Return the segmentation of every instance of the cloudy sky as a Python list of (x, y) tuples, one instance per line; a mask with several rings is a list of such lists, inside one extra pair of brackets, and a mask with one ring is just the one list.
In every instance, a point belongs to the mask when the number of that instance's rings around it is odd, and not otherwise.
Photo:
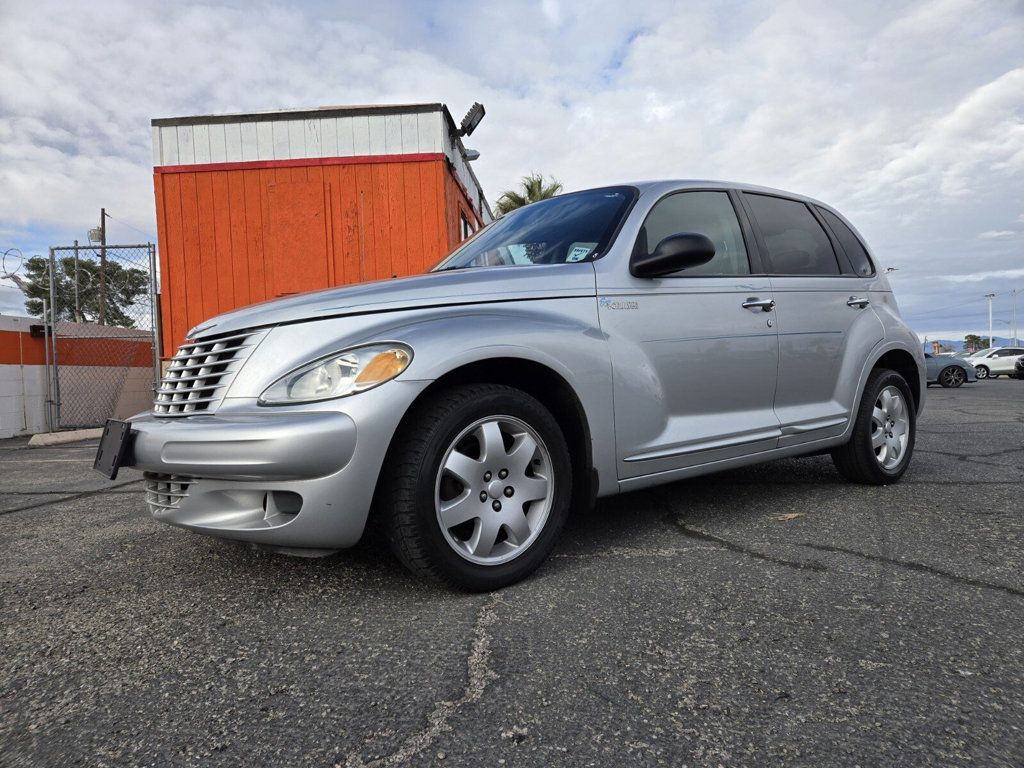
[[(554, 175), (569, 189), (642, 178), (719, 178), (752, 182), (807, 193), (836, 205), (856, 223), (892, 276), (904, 313), (919, 332), (946, 337), (988, 328), (985, 293), (994, 292), (997, 332), (1010, 320), (1010, 289), (1024, 286), (1024, 3), (975, 0), (927, 0), (923, 2), (603, 2), (476, 3), (391, 1), (290, 3), (0, 0), (0, 252), (15, 246), (28, 255), (84, 237), (106, 205), (111, 241), (135, 241), (155, 238), (149, 122), (152, 117), (344, 104), (443, 101), (458, 118), (475, 99), (486, 104), (488, 115), (469, 143), (483, 154), (474, 167), (491, 199), (532, 169)], [(19, 309), (14, 288), (0, 286), (0, 312)], [(1024, 301), (1018, 300), (1019, 325), (1024, 329)]]

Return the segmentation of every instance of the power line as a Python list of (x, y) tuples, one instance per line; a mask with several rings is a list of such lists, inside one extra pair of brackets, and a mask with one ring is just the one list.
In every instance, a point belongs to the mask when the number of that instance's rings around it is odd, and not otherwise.
[(112, 219), (129, 228), (152, 239), (153, 241), (157, 240), (156, 236), (130, 224), (127, 222), (111, 215), (107, 212), (106, 216), (108, 219)]

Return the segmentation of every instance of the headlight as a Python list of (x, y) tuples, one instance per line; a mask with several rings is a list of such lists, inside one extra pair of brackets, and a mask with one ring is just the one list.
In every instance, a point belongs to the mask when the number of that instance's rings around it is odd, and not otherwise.
[(306, 365), (284, 376), (265, 390), (259, 398), (260, 405), (277, 405), (318, 401), (341, 397), (370, 389), (394, 378), (404, 371), (412, 360), (412, 349), (403, 345), (392, 343), (385, 343), (359, 347), (336, 353)]

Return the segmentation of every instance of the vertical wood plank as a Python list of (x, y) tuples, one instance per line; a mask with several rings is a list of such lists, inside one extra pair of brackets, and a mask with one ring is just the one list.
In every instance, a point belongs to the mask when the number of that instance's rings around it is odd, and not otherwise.
[(389, 114), (384, 116), (385, 132), (385, 145), (384, 150), (386, 154), (400, 154), (402, 151), (402, 124), (401, 115), (396, 114), (392, 115)]
[(401, 152), (405, 154), (413, 154), (419, 152), (418, 129), (418, 114), (404, 114), (400, 116), (401, 118)]
[(369, 115), (367, 118), (368, 122), (369, 138), (369, 145), (368, 154), (375, 155), (386, 153), (386, 129), (384, 116), (378, 115)]
[(301, 120), (290, 120), (285, 122), (288, 137), (289, 147), (288, 159), (293, 159), (307, 157), (305, 142), (305, 122)]
[(256, 123), (247, 122), (240, 124), (240, 131), (242, 154), (242, 161), (252, 161), (261, 159), (260, 155), (259, 146), (258, 128)]
[(203, 281), (199, 224), (199, 211), (196, 172), (177, 174), (181, 179), (181, 196), (182, 238), (184, 258), (184, 277), (186, 297), (187, 325), (193, 326), (207, 319), (203, 294)]
[(357, 206), (356, 210), (357, 232), (359, 238), (358, 249), (357, 282), (373, 279), (373, 270), (376, 238), (375, 223), (375, 209), (373, 203), (374, 190), (371, 170), (372, 165), (354, 165), (356, 177), (356, 198)]
[(440, 113), (436, 112), (418, 113), (417, 118), (418, 151), (422, 153), (437, 153), (442, 151), (441, 125), (443, 119)]
[(178, 159), (178, 163), (184, 165), (195, 164), (195, 156), (193, 140), (192, 126), (176, 126), (179, 161)]
[(230, 230), (233, 283), (233, 292), (235, 305), (240, 307), (250, 304), (249, 272), (250, 268), (247, 239), (246, 202), (244, 176), (252, 171), (238, 170), (228, 171)]
[(337, 118), (337, 124), (338, 142), (335, 156), (346, 157), (355, 155), (355, 140), (354, 133), (355, 119), (350, 118)]
[(360, 209), (361, 198), (357, 183), (357, 168), (353, 166), (338, 166), (339, 191), (337, 204), (341, 215), (342, 233), (342, 269), (341, 280), (346, 284), (356, 283), (362, 279), (360, 275), (360, 250), (362, 243)]
[(389, 190), (387, 170), (387, 164), (382, 163), (371, 165), (372, 197), (374, 212), (374, 220), (375, 242), (372, 279), (385, 279), (391, 276), (390, 232), (392, 223), (389, 216)]
[(210, 162), (211, 157), (210, 126), (205, 124), (198, 124), (192, 127), (192, 131), (195, 162), (198, 164), (205, 164)]
[(319, 118), (303, 120), (305, 157), (316, 158), (323, 157), (322, 142), (321, 122)]
[(162, 155), (160, 147), (160, 129), (156, 126), (151, 126), (152, 154), (153, 167), (163, 165), (161, 158)]
[(209, 126), (210, 162), (215, 163), (222, 163), (227, 161), (226, 138), (225, 124), (213, 124)]
[(172, 126), (170, 127), (160, 127), (162, 157), (161, 165), (175, 165), (179, 164), (179, 159), (178, 144), (176, 128)]
[(270, 122), (259, 122), (254, 125), (256, 125), (257, 137), (257, 159), (262, 160), (274, 160), (274, 139), (272, 125)]
[(255, 303), (264, 300), (266, 296), (263, 256), (263, 224), (261, 190), (264, 185), (262, 170), (244, 170), (245, 211), (247, 240), (246, 255), (248, 266), (249, 290), (249, 301)]
[(333, 157), (338, 156), (338, 118), (320, 118), (321, 142), (321, 156), (326, 157)]
[(422, 198), (420, 186), (420, 171), (427, 163), (409, 163), (404, 165), (403, 191), (404, 197), (403, 203), (405, 220), (407, 224), (406, 233), (406, 254), (408, 254), (406, 266), (406, 274), (416, 274), (424, 272), (427, 268), (437, 261), (428, 259), (428, 254), (424, 253), (423, 240), (423, 224), (420, 212), (422, 208)]
[(273, 159), (277, 160), (290, 159), (290, 150), (288, 125), (287, 121), (275, 120), (269, 122), (271, 130), (273, 145)]
[(353, 124), (354, 148), (353, 154), (357, 156), (361, 156), (370, 154), (370, 139), (369, 116), (357, 116), (352, 118)]
[(262, 226), (262, 247), (261, 251), (263, 284), (262, 288), (264, 300), (273, 298), (272, 277), (270, 270), (270, 263), (271, 255), (269, 251), (272, 234), (272, 222), (269, 197), (271, 187), (275, 182), (276, 174), (274, 170), (259, 170), (260, 183), (259, 187), (260, 195), (260, 206)]
[(213, 213), (215, 265), (217, 277), (217, 312), (222, 313), (239, 306), (235, 298), (234, 291), (231, 220), (230, 209), (231, 201), (227, 170), (208, 173), (211, 178)]
[(219, 281), (214, 208), (215, 204), (213, 194), (211, 172), (198, 172), (194, 174), (196, 182), (196, 219), (199, 246), (194, 256), (202, 290), (202, 318), (198, 321), (205, 321), (219, 313)]
[(407, 208), (405, 204), (404, 185), (404, 172), (408, 163), (387, 163), (383, 166), (387, 179), (387, 199), (389, 228), (387, 241), (388, 245), (389, 265), (384, 277), (403, 276), (409, 274), (406, 214)]
[(225, 157), (227, 162), (238, 162), (243, 159), (242, 150), (242, 140), (241, 125), (237, 123), (224, 124), (225, 134)]

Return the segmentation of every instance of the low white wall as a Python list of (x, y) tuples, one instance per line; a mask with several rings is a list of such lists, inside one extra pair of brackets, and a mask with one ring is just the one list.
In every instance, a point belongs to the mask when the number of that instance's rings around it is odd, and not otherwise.
[(4, 438), (46, 431), (45, 412), (45, 366), (0, 364), (0, 438)]

